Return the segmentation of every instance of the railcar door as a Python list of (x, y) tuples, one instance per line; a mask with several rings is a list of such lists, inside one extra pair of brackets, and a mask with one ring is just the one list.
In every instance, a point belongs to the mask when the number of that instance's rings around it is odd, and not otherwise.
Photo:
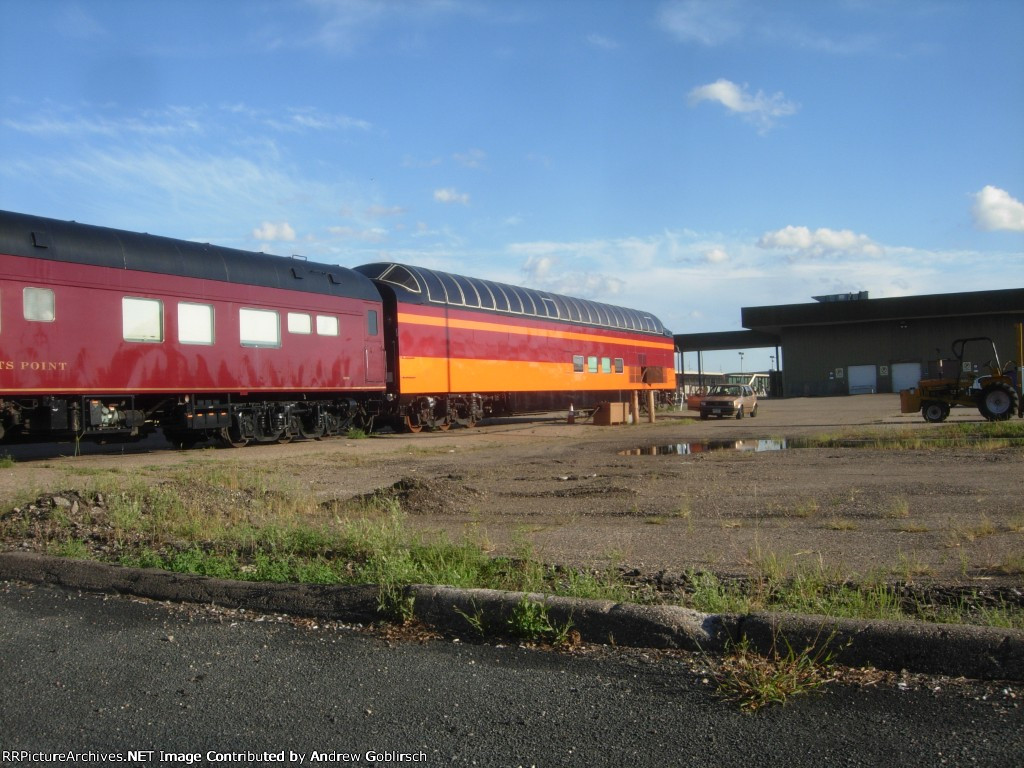
[(380, 314), (377, 309), (368, 309), (366, 315), (366, 332), (364, 344), (366, 371), (366, 381), (368, 385), (383, 385), (385, 381), (385, 356)]

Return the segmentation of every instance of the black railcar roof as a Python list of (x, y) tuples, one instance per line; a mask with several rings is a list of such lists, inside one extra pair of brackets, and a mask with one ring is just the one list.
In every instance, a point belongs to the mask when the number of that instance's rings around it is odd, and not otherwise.
[(372, 282), (363, 275), (348, 268), (188, 241), (4, 211), (0, 211), (0, 253), (48, 260), (140, 271), (377, 301), (381, 298)]
[(559, 294), (392, 262), (379, 262), (354, 268), (397, 293), (404, 302), (419, 304), (437, 304), (461, 307), (484, 312), (537, 317), (618, 330), (628, 330), (651, 335), (670, 335), (658, 318), (649, 313)]

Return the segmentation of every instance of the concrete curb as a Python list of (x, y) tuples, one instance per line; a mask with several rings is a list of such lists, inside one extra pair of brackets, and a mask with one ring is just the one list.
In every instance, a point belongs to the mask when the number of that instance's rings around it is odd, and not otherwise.
[[(675, 606), (651, 606), (488, 590), (419, 585), (406, 588), (405, 596), (414, 597), (414, 615), (428, 625), (465, 634), (474, 631), (468, 617), (479, 617), (491, 628), (503, 628), (523, 598), (543, 603), (553, 624), (564, 626), (568, 621), (583, 641), (633, 647), (667, 648), (720, 653), (731, 643), (745, 638), (753, 649), (765, 654), (816, 647), (831, 650), (833, 661), (846, 665), (984, 679), (1024, 681), (1024, 631), (1019, 630), (912, 622), (865, 621), (787, 614), (710, 615)], [(0, 580), (50, 584), (90, 591), (130, 594), (160, 600), (217, 604), (226, 607), (359, 622), (379, 620), (377, 585), (333, 586), (241, 582), (148, 569), (133, 568), (19, 552), (0, 553)]]

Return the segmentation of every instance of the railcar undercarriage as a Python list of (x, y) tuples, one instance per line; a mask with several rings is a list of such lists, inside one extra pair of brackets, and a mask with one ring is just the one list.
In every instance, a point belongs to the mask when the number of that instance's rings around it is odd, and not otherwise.
[(0, 400), (0, 442), (37, 442), (67, 439), (86, 439), (98, 441), (129, 441), (141, 439), (151, 433), (154, 427), (145, 411), (140, 408), (132, 396), (92, 396), (63, 397), (51, 396)]
[(251, 443), (287, 443), (298, 438), (315, 440), (345, 434), (352, 429), (371, 430), (376, 410), (371, 403), (348, 398), (328, 400), (297, 400), (227, 402), (185, 398), (163, 420), (162, 427), (166, 438), (176, 446), (186, 448), (214, 438), (227, 447), (241, 447)]
[(446, 431), (452, 426), (472, 427), (483, 418), (496, 414), (494, 402), (499, 398), (482, 396), (477, 394), (466, 395), (421, 395), (389, 403), (386, 412), (385, 423), (397, 432), (419, 432), (424, 429)]
[(212, 440), (226, 447), (240, 447), (250, 444), (287, 443), (299, 438), (313, 440), (344, 435), (355, 429), (365, 432), (389, 428), (397, 432), (446, 431), (452, 427), (473, 427), (482, 419), (522, 412), (524, 406), (510, 393), (385, 396), (375, 393), (355, 393), (350, 397), (310, 400), (285, 397), (275, 400), (240, 400), (230, 395), (130, 396), (54, 396), (0, 400), (0, 443), (88, 440), (99, 442), (136, 441), (160, 430), (172, 445), (186, 449)]
[(214, 438), (227, 446), (237, 447), (250, 443), (285, 443), (297, 438), (315, 439), (346, 434), (352, 427), (370, 431), (379, 408), (379, 403), (346, 398), (313, 401), (305, 400), (255, 401), (232, 402), (231, 398), (198, 398), (190, 396), (149, 398), (95, 395), (91, 396), (56, 396), (0, 401), (0, 442), (46, 442), (68, 440), (87, 440), (99, 442), (134, 441), (145, 437), (160, 429), (171, 443), (179, 447), (190, 447)]

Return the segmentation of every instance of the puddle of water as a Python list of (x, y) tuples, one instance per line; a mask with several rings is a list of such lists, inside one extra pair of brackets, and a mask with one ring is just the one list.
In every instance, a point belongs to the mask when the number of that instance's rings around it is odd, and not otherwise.
[(762, 452), (786, 450), (788, 446), (786, 439), (750, 439), (746, 440), (709, 440), (681, 442), (663, 445), (653, 445), (629, 449), (617, 452), (621, 455), (630, 455), (634, 456), (645, 455), (655, 456), (660, 455), (689, 455), (721, 450), (728, 450)]

